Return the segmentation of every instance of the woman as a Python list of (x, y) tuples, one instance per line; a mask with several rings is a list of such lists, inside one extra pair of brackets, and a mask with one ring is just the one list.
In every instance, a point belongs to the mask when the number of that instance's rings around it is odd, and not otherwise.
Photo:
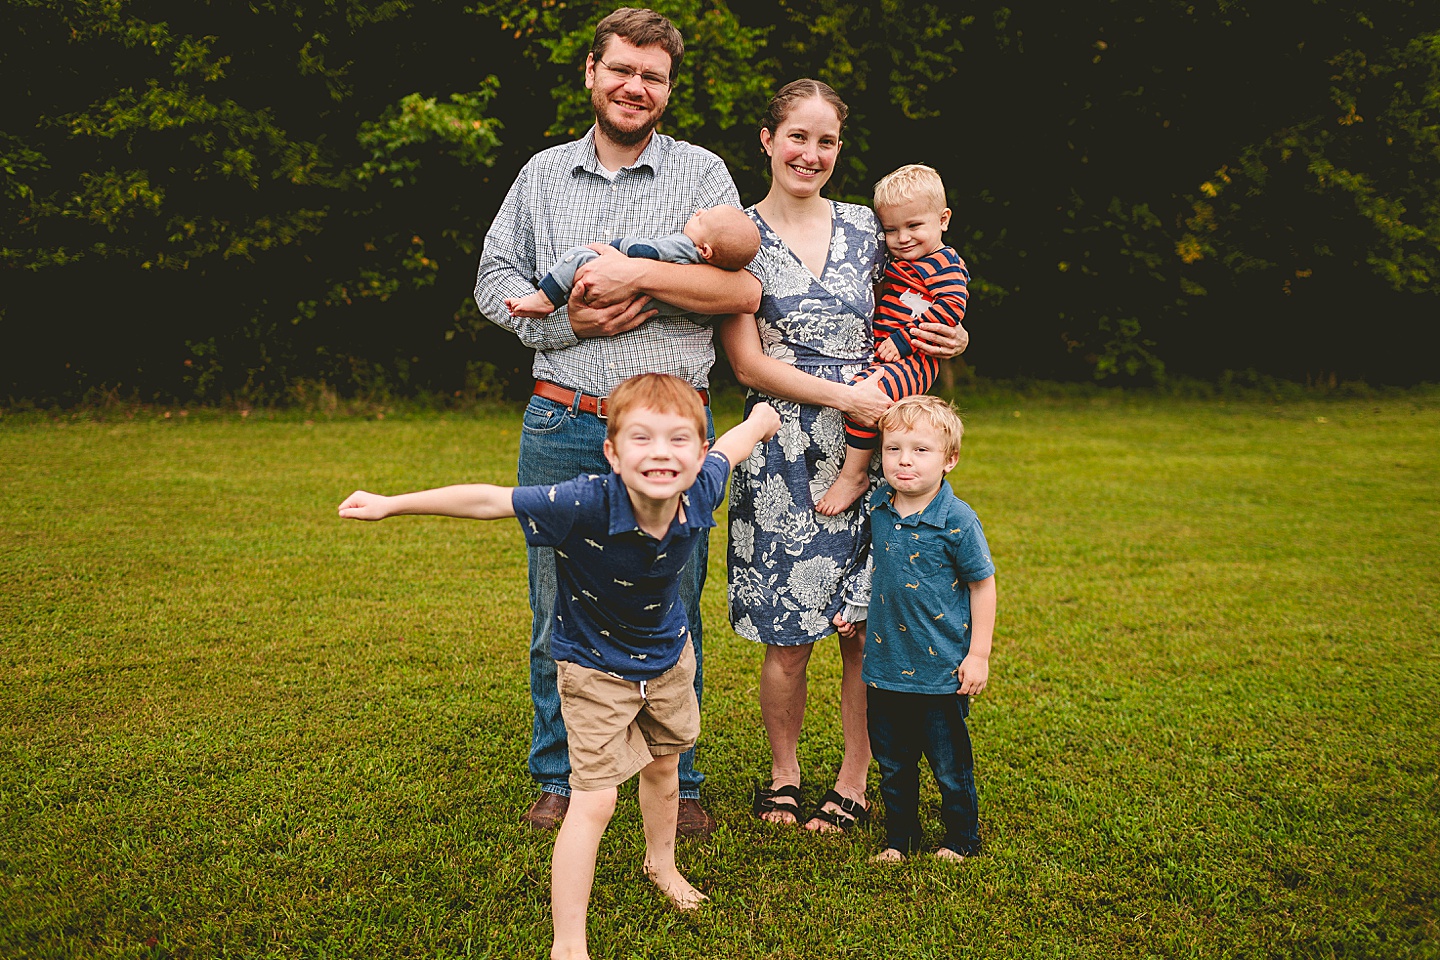
[[(816, 80), (799, 80), (785, 86), (770, 103), (759, 137), (769, 159), (773, 183), (765, 198), (747, 211), (761, 230), (761, 251), (750, 268), (764, 288), (758, 314), (729, 317), (721, 326), (722, 343), (738, 379), (752, 390), (746, 406), (768, 398), (783, 417), (781, 430), (735, 470), (730, 505), (729, 596), (732, 626), (740, 635), (767, 645), (760, 678), (761, 711), (772, 754), (771, 783), (756, 789), (754, 813), (770, 822), (800, 825), (798, 742), (806, 699), (806, 668), (814, 642), (835, 632), (833, 618), (862, 622), (869, 599), (868, 534), (862, 501), (832, 518), (816, 514), (813, 504), (833, 482), (846, 454), (842, 414), (870, 423), (892, 403), (874, 382), (848, 383), (872, 357), (871, 315), (884, 252), (879, 223), (868, 207), (832, 202), (820, 196), (839, 155), (846, 105), (830, 87)], [(869, 819), (865, 793), (870, 753), (866, 731), (865, 692), (860, 679), (864, 626), (853, 640), (840, 640), (842, 659), (841, 707), (845, 752), (836, 782), (804, 825), (809, 830), (837, 833)], [(946, 358), (960, 353), (968, 338), (962, 329), (926, 324), (924, 350)]]

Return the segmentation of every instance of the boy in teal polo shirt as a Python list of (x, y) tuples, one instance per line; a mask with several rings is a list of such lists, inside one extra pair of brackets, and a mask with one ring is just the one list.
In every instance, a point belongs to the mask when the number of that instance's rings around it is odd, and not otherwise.
[(867, 721), (872, 752), (878, 762), (886, 814), (886, 848), (873, 859), (878, 862), (899, 861), (920, 849), (918, 764), (922, 753), (928, 760), (940, 790), (946, 835), (935, 856), (957, 861), (979, 854), (978, 805), (968, 727), (969, 697), (981, 692), (987, 683), (996, 607), (995, 569), (976, 513), (955, 495), (944, 477), (957, 463), (964, 429), (950, 404), (932, 396), (918, 395), (899, 400), (879, 421), (884, 482), (871, 497), (873, 579), (868, 624), (849, 624), (837, 618), (836, 625), (846, 637), (865, 626), (867, 639), (862, 674), (868, 692)]

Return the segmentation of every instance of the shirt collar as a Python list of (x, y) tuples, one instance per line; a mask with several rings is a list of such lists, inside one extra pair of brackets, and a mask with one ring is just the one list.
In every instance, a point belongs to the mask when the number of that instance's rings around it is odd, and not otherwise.
[(898, 522), (907, 525), (916, 525), (923, 523), (936, 528), (947, 528), (951, 504), (959, 502), (947, 478), (943, 480), (935, 497), (922, 511), (903, 518), (899, 517), (893, 507), (894, 489), (887, 483), (882, 482), (870, 499), (872, 508), (884, 508), (895, 514)]
[[(609, 502), (609, 534), (613, 536), (628, 533), (635, 533), (648, 537), (636, 520), (626, 487), (617, 473), (607, 476), (607, 495)], [(681, 494), (685, 518), (681, 523), (678, 510), (668, 527), (665, 540), (676, 534), (714, 526), (713, 517), (698, 522), (690, 503), (690, 497), (688, 492)]]
[[(592, 125), (581, 139), (576, 141), (577, 149), (575, 162), (572, 168), (572, 174), (577, 174), (582, 170), (598, 176), (604, 176), (595, 146), (595, 127)], [(634, 163), (622, 169), (635, 171), (644, 168), (649, 170), (652, 174), (657, 173), (667, 152), (666, 138), (656, 131), (652, 131), (651, 137), (644, 150)]]

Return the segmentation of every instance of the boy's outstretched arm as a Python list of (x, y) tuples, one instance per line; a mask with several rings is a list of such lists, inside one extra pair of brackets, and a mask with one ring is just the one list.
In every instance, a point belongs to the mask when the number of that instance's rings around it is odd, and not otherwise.
[(958, 669), (959, 694), (973, 695), (982, 692), (988, 681), (989, 666), (996, 615), (996, 587), (994, 575), (983, 580), (969, 583), (971, 614), (971, 639), (969, 651)]
[(399, 515), (431, 515), (488, 520), (515, 516), (512, 500), (512, 488), (485, 484), (461, 484), (387, 497), (363, 491), (355, 491), (339, 506), (339, 515), (343, 518), (373, 521)]
[(778, 431), (781, 422), (778, 413), (767, 403), (762, 402), (755, 405), (746, 419), (717, 439), (711, 449), (724, 455), (733, 469), (735, 465), (749, 457), (756, 444), (773, 436)]

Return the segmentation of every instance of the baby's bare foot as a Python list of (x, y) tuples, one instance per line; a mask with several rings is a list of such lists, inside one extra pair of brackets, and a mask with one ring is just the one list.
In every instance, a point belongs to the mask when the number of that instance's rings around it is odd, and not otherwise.
[(554, 306), (542, 291), (537, 291), (519, 298), (513, 298), (505, 300), (505, 304), (512, 317), (543, 318), (549, 316), (554, 310)]
[(899, 850), (895, 848), (888, 848), (870, 858), (870, 863), (881, 864), (903, 862), (906, 858), (904, 854)]
[(835, 481), (816, 505), (816, 512), (825, 516), (834, 516), (850, 507), (868, 489), (868, 477), (863, 470), (857, 474), (852, 476), (842, 471)]
[(694, 910), (708, 898), (685, 879), (677, 870), (659, 871), (646, 862), (644, 869), (647, 876), (676, 909), (684, 911)]

